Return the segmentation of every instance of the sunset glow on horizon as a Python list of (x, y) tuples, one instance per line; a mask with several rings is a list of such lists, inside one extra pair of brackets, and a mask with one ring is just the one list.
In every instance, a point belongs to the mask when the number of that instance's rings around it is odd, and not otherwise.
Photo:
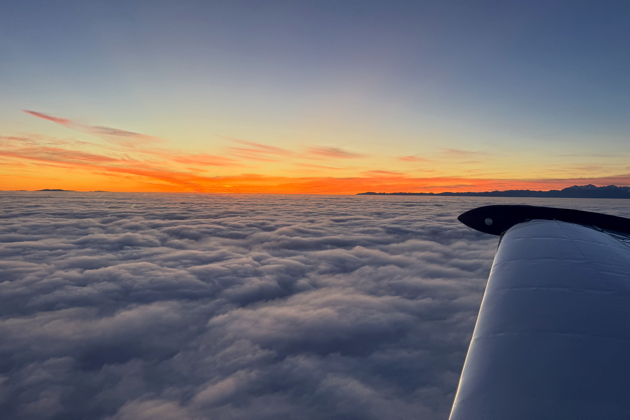
[(629, 109), (630, 85), (626, 78), (628, 28), (615, 10), (572, 3), (574, 17), (565, 18), (565, 3), (534, 2), (526, 5), (411, 2), (271, 2), (263, 6), (253, 2), (154, 2), (66, 3), (28, 7), (24, 5), (2, 5), (0, 22), (4, 63), (0, 70), (0, 190), (63, 189), (81, 191), (177, 192), (279, 194), (355, 194), (363, 192), (451, 192), (521, 189), (550, 190), (576, 185), (630, 185)]

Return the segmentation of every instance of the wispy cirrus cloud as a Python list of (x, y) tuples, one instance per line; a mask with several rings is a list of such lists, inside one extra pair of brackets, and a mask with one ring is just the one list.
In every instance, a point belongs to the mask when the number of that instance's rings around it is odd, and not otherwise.
[(99, 135), (104, 135), (126, 137), (150, 137), (139, 133), (127, 131), (109, 127), (99, 126), (86, 126), (89, 127), (89, 132)]
[(172, 157), (173, 161), (189, 165), (210, 166), (245, 166), (240, 164), (235, 160), (227, 157), (205, 154), (190, 154), (188, 155), (178, 156)]
[(312, 159), (313, 157), (320, 158), (345, 159), (351, 159), (365, 157), (366, 155), (334, 147), (311, 147), (307, 149), (307, 155), (299, 154), (293, 151), (273, 146), (244, 140), (227, 138), (246, 147), (229, 147), (228, 149), (231, 154), (238, 157), (248, 159), (265, 162), (279, 162), (291, 158)]
[(10, 151), (0, 150), (0, 155), (10, 157), (20, 157), (34, 160), (51, 161), (70, 163), (92, 162), (93, 163), (104, 163), (121, 162), (121, 160), (105, 156), (89, 153), (52, 147), (40, 147), (38, 148), (24, 148), (18, 151)]
[(161, 142), (162, 140), (158, 138), (139, 133), (110, 127), (82, 124), (69, 119), (56, 117), (43, 113), (30, 110), (22, 110), (26, 113), (39, 118), (54, 122), (67, 128), (83, 132), (111, 140), (113, 139), (122, 140), (124, 144), (128, 146), (134, 145), (137, 143), (130, 143), (129, 140), (144, 142)]
[[(230, 157), (204, 154), (181, 156), (177, 154), (173, 155), (173, 151), (154, 148), (138, 147), (162, 141), (161, 139), (140, 133), (99, 125), (93, 125), (83, 124), (71, 119), (57, 117), (41, 112), (30, 110), (23, 110), (23, 112), (38, 118), (53, 122), (67, 128), (90, 134), (102, 138), (126, 148), (136, 151), (142, 148), (143, 153), (165, 158), (180, 163), (192, 165), (227, 166), (243, 166), (238, 160)], [(238, 144), (227, 148), (228, 154), (236, 158), (272, 163), (284, 161), (288, 158), (305, 159), (320, 157), (338, 159), (351, 159), (363, 157), (366, 155), (334, 147), (312, 147), (307, 150), (308, 155), (275, 146), (231, 137), (219, 136)]]
[(334, 170), (340, 170), (345, 168), (336, 167), (321, 165), (307, 164), (303, 163), (299, 163), (295, 165), (297, 166), (307, 168), (317, 169)]
[(492, 155), (486, 152), (480, 151), (472, 151), (460, 149), (452, 148), (447, 148), (442, 150), (442, 154), (447, 157), (454, 158), (464, 158), (469, 159), (477, 157), (486, 157)]
[(431, 162), (431, 160), (429, 159), (420, 157), (416, 155), (412, 155), (408, 156), (404, 156), (398, 157), (398, 161), (399, 160), (406, 162), (412, 162), (416, 163), (425, 162)]
[(364, 175), (369, 176), (381, 176), (392, 177), (392, 176), (396, 177), (407, 176), (403, 173), (383, 170), (371, 170), (363, 173)]
[(268, 162), (276, 162), (283, 158), (295, 156), (295, 153), (289, 150), (277, 147), (254, 142), (239, 139), (227, 138), (243, 146), (244, 147), (229, 147), (228, 149), (231, 154), (238, 157), (257, 161)]
[(24, 110), (22, 111), (26, 113), (34, 116), (39, 118), (54, 122), (61, 125), (71, 128), (74, 128), (74, 123), (70, 120), (65, 118), (61, 118), (50, 116), (50, 115), (34, 111), (28, 110)]
[(5, 137), (0, 136), (0, 156), (12, 159), (4, 168), (26, 161), (35, 162), (39, 165), (46, 164), (63, 165), (67, 169), (79, 172), (86, 171), (92, 176), (95, 174), (125, 176), (131, 176), (141, 183), (150, 180), (163, 182), (161, 190), (167, 191), (180, 189), (198, 191), (202, 191), (205, 184), (212, 184), (214, 178), (202, 175), (197, 171), (189, 171), (182, 165), (234, 167), (243, 166), (232, 159), (204, 154), (184, 154), (176, 151), (154, 150), (145, 151), (137, 149), (131, 156), (123, 150), (99, 147), (88, 150), (81, 150), (85, 142), (65, 140), (60, 142), (53, 138)]
[(331, 158), (352, 159), (359, 158), (367, 156), (366, 155), (358, 153), (345, 150), (335, 147), (312, 147), (308, 149), (308, 153), (312, 154), (317, 156)]
[(85, 142), (65, 140), (59, 141), (50, 139), (9, 136), (0, 136), (0, 155), (35, 160), (52, 162), (73, 163), (80, 163), (84, 162), (97, 163), (106, 163), (121, 162), (128, 163), (133, 159), (118, 157), (113, 157), (105, 154), (101, 154), (78, 150)]
[(236, 142), (262, 152), (273, 155), (284, 156), (293, 156), (295, 153), (289, 150), (277, 147), (249, 141), (237, 139), (232, 139)]
[(478, 159), (490, 157), (492, 154), (481, 151), (474, 151), (452, 148), (441, 149), (439, 152), (430, 155), (436, 159), (430, 159), (425, 157), (421, 157), (416, 154), (414, 155), (401, 156), (396, 159), (404, 162), (417, 163), (435, 163), (436, 160), (449, 159), (459, 160), (464, 159), (468, 161), (459, 163), (480, 163)]
[[(232, 158), (201, 153), (200, 154), (182, 153), (175, 150), (170, 150), (153, 147), (137, 147), (139, 143), (146, 146), (148, 142), (158, 142), (163, 140), (148, 135), (105, 126), (87, 125), (65, 118), (56, 117), (36, 111), (24, 110), (24, 112), (33, 116), (56, 123), (68, 128), (102, 137), (111, 140), (112, 136), (117, 140), (113, 143), (123, 148), (118, 150), (106, 150), (100, 149), (101, 153), (106, 152), (118, 154), (123, 154), (132, 151), (139, 158), (114, 158), (98, 154), (68, 150), (57, 147), (63, 145), (73, 147), (87, 145), (94, 148), (98, 145), (76, 140), (54, 140), (55, 146), (46, 146), (25, 137), (19, 138), (22, 142), (27, 141), (32, 145), (31, 149), (23, 149), (19, 152), (20, 156), (34, 158), (41, 156), (47, 156), (55, 160), (62, 160), (70, 156), (83, 156), (87, 159), (74, 159), (73, 161), (87, 161), (89, 155), (92, 162), (107, 162), (111, 163), (122, 162), (128, 164), (133, 161), (151, 162), (157, 164), (161, 162), (169, 164), (178, 163), (185, 165), (235, 167), (244, 166)], [(16, 156), (15, 152), (6, 152)], [(51, 143), (49, 140), (43, 143)]]

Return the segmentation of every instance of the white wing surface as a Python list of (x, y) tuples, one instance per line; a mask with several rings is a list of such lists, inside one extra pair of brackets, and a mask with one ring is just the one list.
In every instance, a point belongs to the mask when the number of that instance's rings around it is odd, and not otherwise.
[[(581, 419), (614, 420), (630, 420), (630, 248), (616, 237), (595, 228), (554, 220), (530, 220), (513, 225), (503, 234), (492, 268), (451, 414), (450, 420), (577, 420)], [(486, 218), (486, 225), (493, 223)]]

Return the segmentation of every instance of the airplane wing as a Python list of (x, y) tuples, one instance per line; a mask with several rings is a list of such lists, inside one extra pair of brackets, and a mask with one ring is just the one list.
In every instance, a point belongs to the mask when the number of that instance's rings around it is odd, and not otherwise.
[(630, 246), (630, 220), (596, 213), (528, 206), (487, 206), (464, 213), (458, 218), (470, 227), (501, 236), (449, 420), (581, 420), (630, 420)]

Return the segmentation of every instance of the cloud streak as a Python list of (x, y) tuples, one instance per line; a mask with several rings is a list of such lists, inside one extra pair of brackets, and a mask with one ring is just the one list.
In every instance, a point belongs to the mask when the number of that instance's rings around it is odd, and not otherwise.
[(173, 157), (173, 161), (189, 165), (208, 166), (244, 166), (239, 164), (238, 164), (236, 160), (229, 158), (221, 156), (212, 155), (204, 154), (198, 154), (196, 155), (189, 155), (177, 156)]
[(54, 122), (61, 125), (71, 128), (75, 125), (74, 124), (71, 120), (63, 118), (54, 117), (46, 114), (34, 111), (26, 110), (22, 111), (26, 113), (39, 118)]
[(491, 155), (487, 152), (473, 151), (466, 150), (451, 148), (446, 148), (448, 149), (443, 149), (442, 154), (447, 157), (452, 158), (461, 158), (465, 159), (478, 158), (487, 157)]
[(429, 159), (419, 157), (415, 155), (412, 155), (408, 156), (404, 156), (398, 157), (398, 161), (399, 160), (406, 162), (422, 163), (431, 162), (431, 160)]
[(365, 155), (358, 153), (347, 151), (340, 148), (332, 147), (312, 147), (308, 149), (308, 153), (317, 156), (329, 158), (340, 159), (354, 159), (358, 158), (365, 157)]
[(366, 176), (371, 176), (369, 177), (377, 176), (394, 177), (398, 177), (405, 176), (405, 174), (400, 172), (387, 171), (383, 170), (370, 170), (372, 171), (367, 171), (363, 174)]
[(265, 162), (277, 162), (284, 158), (295, 156), (295, 154), (288, 150), (276, 147), (258, 143), (243, 140), (227, 138), (246, 147), (229, 147), (228, 150), (235, 156), (246, 159)]
[(44, 113), (28, 110), (22, 110), (26, 113), (39, 118), (54, 122), (65, 127), (75, 130), (98, 136), (105, 139), (123, 141), (123, 144), (130, 146), (136, 145), (138, 143), (130, 143), (129, 140), (138, 142), (151, 143), (161, 142), (163, 140), (154, 137), (138, 133), (104, 126), (86, 125), (64, 118), (54, 117)]

